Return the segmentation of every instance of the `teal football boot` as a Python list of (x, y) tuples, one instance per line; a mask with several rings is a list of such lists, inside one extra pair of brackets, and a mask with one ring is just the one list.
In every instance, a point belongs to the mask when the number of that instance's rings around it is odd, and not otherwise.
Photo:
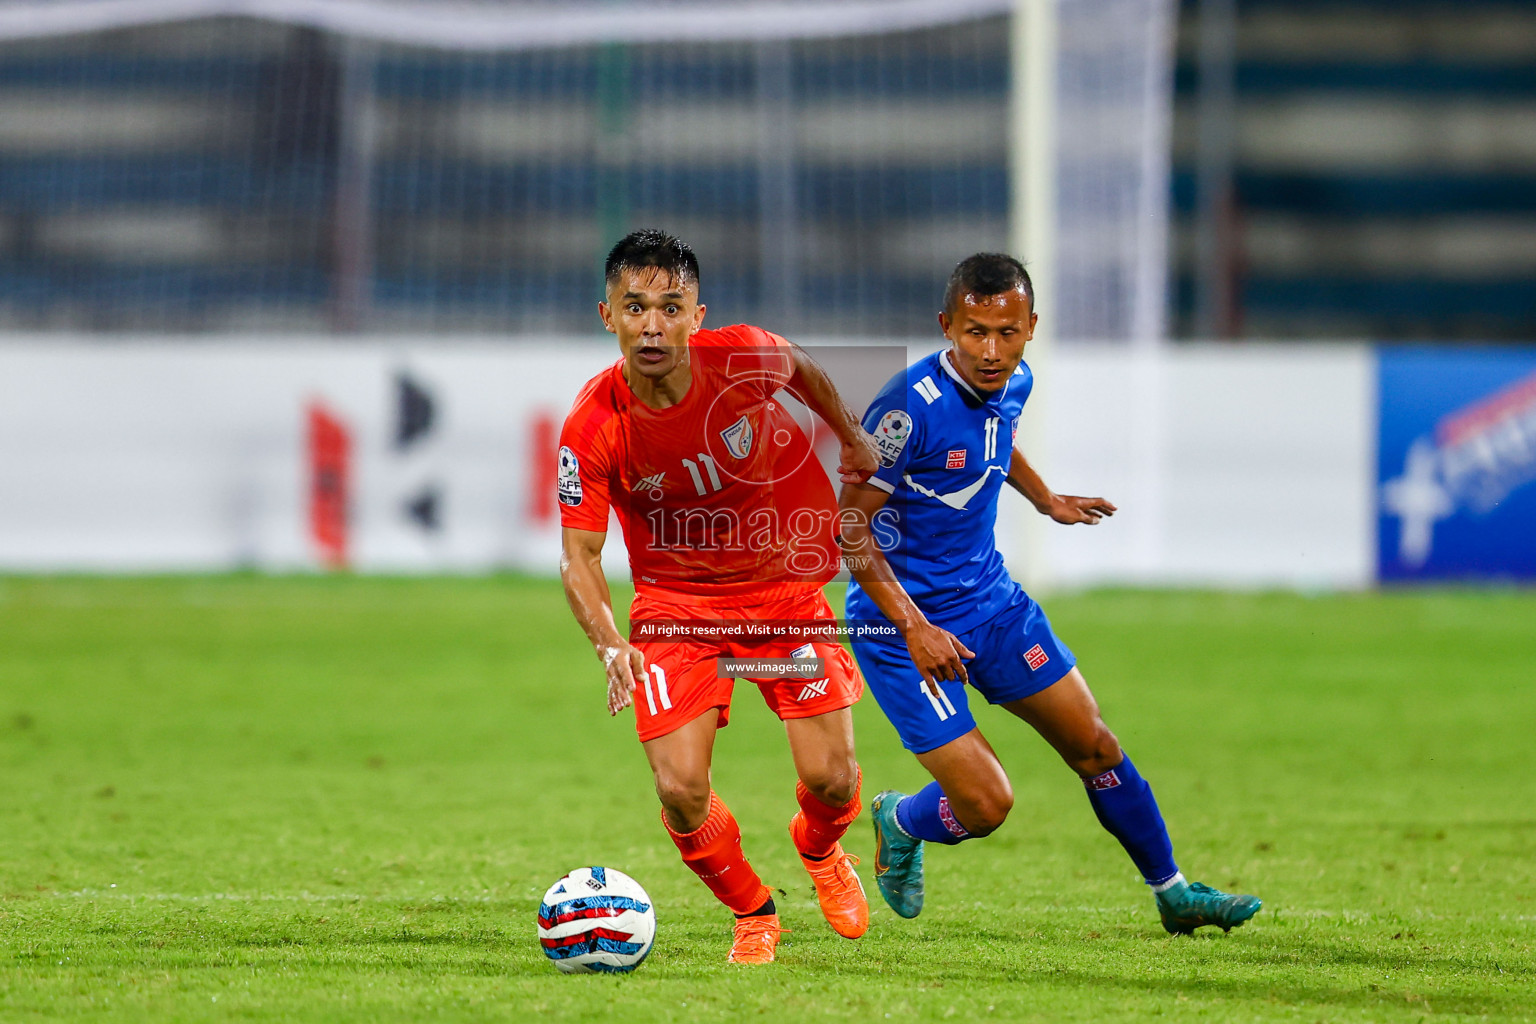
[(1257, 896), (1228, 894), (1198, 882), (1190, 883), (1181, 881), (1165, 891), (1156, 894), (1156, 901), (1164, 928), (1171, 934), (1192, 934), (1196, 928), (1209, 925), (1219, 926), (1224, 932), (1241, 925), (1255, 915), (1262, 907), (1262, 901)]
[(897, 916), (909, 919), (917, 917), (922, 910), (924, 895), (923, 872), (923, 843), (906, 834), (896, 821), (896, 805), (906, 795), (891, 789), (878, 794), (872, 802), (871, 813), (877, 839), (875, 877), (882, 896)]

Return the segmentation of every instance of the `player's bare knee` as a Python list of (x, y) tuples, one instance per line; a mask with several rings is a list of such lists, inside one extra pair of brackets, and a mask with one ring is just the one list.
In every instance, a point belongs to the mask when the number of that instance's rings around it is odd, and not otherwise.
[(673, 826), (686, 825), (690, 831), (703, 823), (709, 814), (710, 788), (707, 780), (701, 782), (674, 775), (656, 773), (656, 791), (659, 800), (668, 815), (669, 821)]
[(953, 809), (959, 821), (971, 835), (977, 837), (989, 835), (1003, 824), (1014, 806), (1014, 796), (1006, 780), (1000, 780), (1000, 783), (968, 794), (963, 804), (954, 804)]
[(997, 794), (993, 794), (973, 804), (961, 818), (961, 822), (970, 834), (977, 837), (989, 835), (1002, 825), (1013, 807), (1013, 797), (1010, 791)]
[(1067, 756), (1068, 762), (1078, 774), (1086, 778), (1093, 778), (1119, 765), (1124, 756), (1117, 739), (1113, 733), (1101, 722), (1093, 735)]
[(812, 795), (822, 802), (832, 807), (841, 807), (854, 798), (858, 788), (858, 768), (855, 762), (850, 761), (845, 764), (839, 764), (802, 776), (801, 780)]

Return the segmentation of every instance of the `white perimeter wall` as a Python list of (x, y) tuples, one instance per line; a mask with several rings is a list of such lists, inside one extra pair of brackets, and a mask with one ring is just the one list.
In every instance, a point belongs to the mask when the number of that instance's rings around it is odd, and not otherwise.
[[(559, 532), (533, 456), (535, 423), (559, 423), (581, 383), (617, 355), (608, 344), (580, 341), (398, 344), (393, 342), (74, 342), (51, 339), (0, 343), (0, 571), (127, 571), (315, 568), (320, 564), (308, 528), (305, 405), (318, 400), (351, 426), (356, 444), (352, 541), (353, 564), (363, 571), (478, 571), (501, 567), (553, 573)], [(1106, 583), (1359, 587), (1373, 580), (1375, 363), (1366, 346), (1179, 347), (1135, 355), (1122, 347), (1060, 345), (1042, 372), (1026, 418), (1044, 419), (1039, 462), (1057, 491), (1107, 496), (1122, 512), (1099, 528), (1056, 528), (1006, 491), (999, 539), (1017, 575), (1028, 552), (1034, 579), (1065, 586)], [(400, 452), (394, 447), (396, 373), (407, 372), (436, 397), (437, 425), (423, 441)], [(425, 531), (404, 514), (404, 503), (430, 485), (443, 494), (441, 531)], [(621, 548), (608, 568), (624, 572)]]
[(1072, 586), (1094, 583), (1191, 584), (1255, 587), (1362, 587), (1375, 581), (1376, 372), (1374, 355), (1367, 346), (1270, 345), (1184, 346), (1149, 351), (1058, 345), (1036, 389), (1041, 408), (1025, 411), (1045, 419), (1042, 465), (1046, 481), (1059, 493), (1105, 496), (1121, 508), (1114, 518), (1097, 526), (1064, 528), (1046, 521), (1020, 500), (1005, 524), (1004, 553), (1038, 551), (1043, 555), (1045, 580)]

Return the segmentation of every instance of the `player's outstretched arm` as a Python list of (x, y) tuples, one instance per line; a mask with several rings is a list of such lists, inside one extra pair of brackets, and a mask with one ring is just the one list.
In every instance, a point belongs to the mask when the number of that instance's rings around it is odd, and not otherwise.
[(578, 622), (593, 645), (595, 652), (604, 665), (608, 683), (607, 694), (610, 715), (616, 715), (632, 703), (637, 676), (645, 671), (643, 657), (619, 632), (614, 619), (610, 592), (601, 566), (601, 552), (607, 533), (564, 528), (562, 534), (561, 576), (568, 602)]
[(788, 385), (791, 392), (833, 429), (841, 444), (839, 471), (842, 483), (863, 483), (879, 468), (879, 455), (874, 439), (862, 426), (858, 418), (846, 404), (828, 375), (801, 347), (790, 343), (795, 370)]
[(933, 693), (939, 695), (938, 679), (969, 681), (964, 661), (975, 656), (954, 634), (930, 623), (896, 578), (889, 561), (876, 542), (872, 525), (874, 517), (887, 500), (888, 493), (869, 484), (845, 484), (840, 493), (839, 533), (845, 563), (851, 574), (886, 617), (902, 631), (914, 664)]
[(1029, 500), (1040, 513), (1050, 516), (1056, 522), (1066, 524), (1085, 523), (1091, 525), (1097, 524), (1103, 517), (1112, 516), (1118, 508), (1103, 498), (1057, 495), (1049, 489), (1021, 452), (1014, 448), (1007, 480), (1010, 485)]

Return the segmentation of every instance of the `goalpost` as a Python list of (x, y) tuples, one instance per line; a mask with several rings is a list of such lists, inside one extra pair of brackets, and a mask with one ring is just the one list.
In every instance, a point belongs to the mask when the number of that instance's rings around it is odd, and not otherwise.
[[(1159, 380), (1166, 325), (1173, 52), (1176, 6), (1158, 0), (1017, 0), (1011, 23), (1010, 249), (1028, 262), (1042, 316), (1026, 357), (1037, 378), (1049, 381), (1056, 342), (1123, 341), (1144, 385), (1136, 390), (1137, 548), (1138, 568), (1155, 567), (1158, 559), (1162, 441)], [(1015, 502), (1012, 560), (1031, 592), (1049, 591), (1053, 581), (1046, 541), (1053, 524)], [(1047, 481), (1053, 481), (1049, 383), (1032, 394), (1021, 429), (1021, 446)]]

